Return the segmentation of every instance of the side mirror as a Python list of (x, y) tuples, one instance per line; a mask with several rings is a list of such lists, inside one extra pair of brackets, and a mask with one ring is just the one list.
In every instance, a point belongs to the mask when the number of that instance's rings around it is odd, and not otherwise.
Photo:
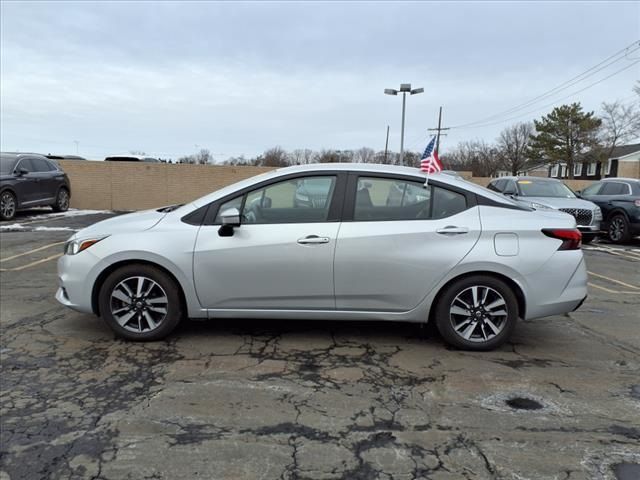
[(221, 213), (222, 226), (239, 227), (240, 225), (240, 211), (236, 208), (230, 208)]
[(234, 227), (239, 227), (241, 222), (240, 221), (240, 211), (236, 208), (230, 208), (221, 213), (221, 218), (222, 224), (218, 230), (218, 234), (222, 237), (226, 237), (233, 236), (234, 232)]
[(20, 168), (17, 173), (18, 173), (18, 176), (22, 176), (28, 174), (29, 172), (28, 170), (24, 168)]

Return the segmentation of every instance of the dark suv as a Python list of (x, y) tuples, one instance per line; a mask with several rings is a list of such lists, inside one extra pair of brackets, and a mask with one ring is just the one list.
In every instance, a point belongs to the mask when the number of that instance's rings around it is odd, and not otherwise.
[(10, 220), (14, 217), (17, 210), (37, 206), (51, 206), (55, 212), (67, 211), (69, 205), (71, 191), (68, 177), (55, 162), (37, 154), (15, 153), (0, 153), (0, 220)]
[(640, 180), (628, 178), (608, 178), (590, 185), (580, 192), (580, 197), (595, 203), (601, 208), (603, 216), (602, 229), (611, 241), (617, 243), (623, 243), (629, 241), (633, 235), (640, 235)]

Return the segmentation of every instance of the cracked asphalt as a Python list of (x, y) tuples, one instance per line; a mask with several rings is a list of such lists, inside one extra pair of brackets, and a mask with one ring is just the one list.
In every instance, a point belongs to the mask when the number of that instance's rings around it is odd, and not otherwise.
[[(513, 341), (495, 352), (473, 353), (448, 349), (434, 331), (414, 325), (370, 322), (238, 321), (184, 322), (166, 342), (138, 344), (116, 340), (100, 319), (65, 309), (53, 299), (56, 286), (55, 259), (70, 231), (29, 229), (31, 216), (18, 220), (26, 229), (0, 232), (1, 479), (485, 479), (640, 479), (640, 243), (624, 248), (596, 244), (585, 250), (590, 278), (590, 297), (578, 312), (517, 325)], [(36, 221), (40, 226), (79, 228), (104, 217), (91, 215)]]

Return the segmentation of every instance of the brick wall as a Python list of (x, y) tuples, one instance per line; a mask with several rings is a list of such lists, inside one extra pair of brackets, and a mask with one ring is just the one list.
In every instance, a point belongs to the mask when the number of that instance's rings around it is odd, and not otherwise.
[(72, 190), (71, 207), (82, 209), (115, 210), (138, 210), (158, 207), (171, 204), (188, 202), (233, 183), (272, 170), (265, 167), (234, 167), (230, 166), (157, 164), (130, 162), (108, 162), (61, 160), (60, 164), (69, 177)]
[[(72, 190), (71, 208), (105, 210), (139, 210), (159, 207), (172, 204), (188, 202), (238, 181), (272, 170), (266, 167), (195, 165), (155, 164), (139, 162), (109, 162), (64, 160), (59, 163), (70, 178)], [(580, 190), (593, 182), (586, 180), (565, 180), (566, 184), (574, 190)], [(471, 177), (469, 172), (462, 172), (466, 179), (482, 186), (487, 186), (491, 178), (485, 177)]]

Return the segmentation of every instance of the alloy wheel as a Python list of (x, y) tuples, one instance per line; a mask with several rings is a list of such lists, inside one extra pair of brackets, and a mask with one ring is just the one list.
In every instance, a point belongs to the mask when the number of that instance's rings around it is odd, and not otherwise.
[(69, 203), (69, 196), (66, 190), (63, 189), (59, 191), (58, 198), (58, 209), (63, 210), (63, 211), (68, 209)]
[(9, 219), (13, 217), (15, 213), (16, 208), (16, 204), (14, 196), (11, 193), (7, 192), (3, 193), (0, 199), (0, 212), (2, 213), (2, 217)]
[(449, 310), (451, 324), (457, 335), (467, 341), (480, 343), (488, 341), (500, 334), (507, 323), (508, 313), (507, 303), (501, 294), (489, 287), (481, 285), (475, 285), (465, 289), (457, 295), (451, 303)]
[(168, 298), (163, 288), (156, 282), (148, 277), (136, 276), (123, 280), (115, 286), (111, 293), (110, 302), (111, 312), (114, 318), (120, 326), (129, 331), (136, 333), (150, 332), (158, 328), (165, 318), (168, 311)]
[(620, 241), (624, 237), (625, 233), (625, 223), (623, 218), (618, 216), (613, 218), (610, 224), (609, 229), (609, 235), (611, 240), (615, 242)]

